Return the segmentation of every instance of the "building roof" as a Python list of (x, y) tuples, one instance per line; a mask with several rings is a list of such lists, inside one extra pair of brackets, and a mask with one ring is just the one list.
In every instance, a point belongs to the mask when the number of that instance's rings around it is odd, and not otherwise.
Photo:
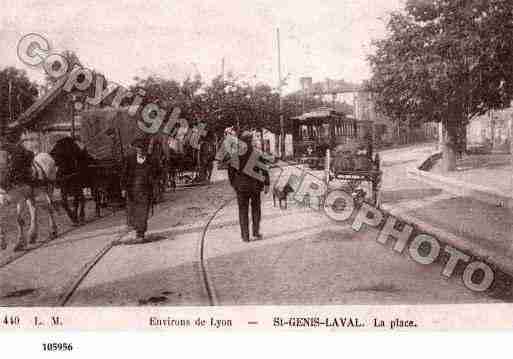
[(66, 74), (59, 79), (42, 97), (38, 99), (26, 110), (19, 116), (17, 120), (11, 123), (7, 127), (8, 131), (15, 131), (20, 128), (29, 127), (34, 124), (37, 119), (37, 115), (39, 114), (48, 106), (62, 93), (64, 85), (68, 79), (68, 75)]

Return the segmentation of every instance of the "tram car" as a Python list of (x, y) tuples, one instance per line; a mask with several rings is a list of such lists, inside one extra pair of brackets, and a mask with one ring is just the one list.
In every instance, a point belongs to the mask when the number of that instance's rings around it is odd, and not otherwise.
[(373, 125), (371, 121), (360, 121), (329, 108), (322, 108), (293, 118), (295, 135), (294, 148), (294, 155), (297, 162), (313, 170), (323, 170), (328, 187), (337, 186), (351, 194), (356, 202), (365, 201), (379, 207), (382, 172), (380, 168), (380, 161), (379, 154), (374, 153), (373, 138)]

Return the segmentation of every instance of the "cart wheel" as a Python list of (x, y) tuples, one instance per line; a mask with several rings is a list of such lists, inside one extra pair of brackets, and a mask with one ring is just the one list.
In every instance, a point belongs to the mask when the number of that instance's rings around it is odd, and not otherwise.
[[(337, 198), (333, 204), (331, 206), (333, 210), (337, 212), (341, 212), (345, 210), (348, 205), (348, 204), (345, 199), (341, 198)], [(352, 205), (354, 206), (355, 204), (353, 201)]]

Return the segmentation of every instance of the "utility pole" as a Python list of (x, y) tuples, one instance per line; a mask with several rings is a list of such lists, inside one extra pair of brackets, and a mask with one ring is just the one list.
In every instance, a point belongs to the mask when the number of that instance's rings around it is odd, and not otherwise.
[(284, 124), (283, 111), (282, 88), (282, 84), (281, 61), (281, 56), (280, 39), (280, 35), (279, 28), (277, 28), (277, 36), (278, 58), (278, 64), (279, 86), (279, 102), (280, 124), (280, 149), (281, 159), (284, 159), (285, 155), (285, 141)]
[(71, 122), (71, 136), (74, 140), (75, 138), (75, 109), (74, 105), (76, 96), (73, 93), (71, 96), (72, 100), (69, 104), (70, 108)]
[(11, 124), (13, 120), (12, 111), (12, 80), (9, 80), (8, 87), (8, 98), (9, 116), (9, 120)]
[(221, 72), (222, 76), (222, 80), (224, 83), (225, 73), (225, 59), (223, 56), (222, 61), (222, 67)]

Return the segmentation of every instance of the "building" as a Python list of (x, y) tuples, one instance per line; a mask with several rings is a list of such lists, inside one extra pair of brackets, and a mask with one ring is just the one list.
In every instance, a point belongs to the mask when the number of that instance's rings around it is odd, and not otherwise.
[(471, 120), (467, 127), (467, 149), (480, 149), (484, 151), (488, 151), (508, 153), (512, 153), (513, 121), (513, 107), (501, 110), (492, 110), (483, 115)]
[(58, 82), (41, 96), (24, 112), (20, 116), (15, 122), (9, 124), (7, 128), (8, 132), (22, 132), (24, 137), (37, 138), (37, 141), (33, 141), (36, 148), (32, 148), (36, 152), (49, 152), (60, 138), (71, 135), (78, 132), (80, 127), (80, 119), (73, 105), (73, 100), (78, 94), (71, 92), (67, 92), (63, 88), (68, 76), (64, 76)]
[(39, 147), (31, 149), (36, 152), (49, 152), (58, 140), (64, 137), (71, 136), (79, 136), (81, 125), (81, 112), (95, 107), (89, 104), (84, 100), (89, 96), (94, 96), (95, 85), (91, 86), (85, 91), (68, 91), (64, 89), (66, 83), (68, 79), (69, 73), (62, 77), (50, 88), (43, 93), (27, 110), (23, 112), (15, 122), (9, 124), (7, 128), (7, 132), (22, 133), (24, 138), (28, 137), (38, 140), (32, 142)]
[(374, 142), (379, 146), (381, 145), (402, 144), (435, 140), (438, 138), (438, 125), (433, 122), (426, 122), (417, 127), (412, 126), (410, 123), (400, 123), (397, 121), (393, 121), (389, 118), (377, 112), (375, 108), (375, 103), (371, 92), (359, 91), (356, 95), (354, 101), (355, 116), (357, 120), (370, 121), (374, 124)]

